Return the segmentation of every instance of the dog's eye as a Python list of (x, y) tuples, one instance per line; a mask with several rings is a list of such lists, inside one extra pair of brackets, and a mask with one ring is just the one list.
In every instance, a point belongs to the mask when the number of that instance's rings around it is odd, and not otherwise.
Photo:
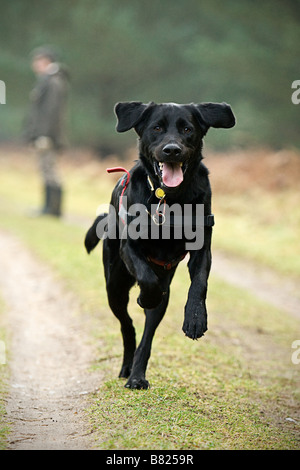
[(155, 132), (161, 132), (162, 131), (162, 127), (158, 125), (157, 125), (153, 128)]
[(193, 130), (189, 127), (184, 127), (183, 131), (184, 131), (185, 134), (190, 134), (192, 131)]

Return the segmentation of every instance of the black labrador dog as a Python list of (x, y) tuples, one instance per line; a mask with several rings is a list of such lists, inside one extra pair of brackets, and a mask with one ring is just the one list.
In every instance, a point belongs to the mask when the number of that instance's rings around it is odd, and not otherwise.
[[(232, 128), (235, 124), (235, 118), (230, 106), (225, 103), (208, 103), (181, 105), (173, 103), (162, 104), (134, 102), (125, 102), (116, 104), (115, 112), (118, 119), (117, 132), (124, 132), (134, 128), (139, 138), (139, 160), (129, 172), (123, 169), (112, 169), (126, 171), (114, 189), (112, 195), (109, 213), (98, 216), (86, 235), (85, 244), (88, 254), (103, 237), (103, 259), (108, 299), (111, 310), (120, 321), (124, 348), (123, 362), (119, 377), (129, 378), (125, 387), (136, 389), (147, 389), (149, 385), (145, 375), (155, 331), (165, 313), (168, 304), (170, 284), (179, 263), (189, 251), (188, 267), (191, 281), (184, 313), (183, 332), (191, 339), (201, 338), (207, 329), (206, 292), (211, 263), (211, 242), (213, 219), (211, 212), (211, 191), (207, 169), (202, 162), (202, 140), (209, 128)], [(137, 302), (145, 310), (145, 325), (141, 342), (136, 350), (135, 330), (127, 309), (130, 288), (137, 282), (141, 290)], [(202, 243), (196, 241), (197, 230), (193, 230), (194, 242), (187, 244), (193, 239), (181, 231), (181, 238), (175, 230), (184, 224), (184, 220), (190, 220), (189, 225), (194, 227), (200, 217), (203, 236)], [(182, 209), (179, 226), (170, 212), (166, 222), (166, 206)], [(184, 219), (184, 207), (189, 209), (191, 217)], [(142, 223), (136, 223), (138, 213), (142, 216)], [(157, 229), (153, 236), (149, 229), (153, 227)], [(165, 222), (170, 230), (163, 232)], [(134, 212), (135, 205), (139, 205), (140, 211)], [(197, 207), (202, 207), (202, 212), (197, 212)]]

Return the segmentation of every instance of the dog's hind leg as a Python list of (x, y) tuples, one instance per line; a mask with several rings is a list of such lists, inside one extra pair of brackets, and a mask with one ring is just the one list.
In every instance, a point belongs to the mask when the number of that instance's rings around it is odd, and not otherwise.
[(131, 318), (128, 313), (127, 308), (130, 288), (134, 285), (135, 281), (126, 268), (122, 260), (117, 255), (115, 256), (116, 251), (113, 248), (113, 242), (108, 242), (108, 244), (106, 239), (104, 242), (103, 259), (105, 271), (107, 295), (109, 304), (112, 311), (120, 322), (123, 341), (123, 346), (124, 350), (123, 355), (123, 361), (119, 377), (127, 378), (130, 374), (134, 355), (136, 347), (135, 330)]
[(112, 311), (119, 321), (121, 326), (121, 330), (123, 341), (123, 361), (119, 376), (125, 378), (129, 377), (131, 371), (133, 359), (136, 347), (135, 331), (132, 320), (127, 311), (127, 306), (129, 299), (129, 290), (134, 282), (126, 282), (125, 275), (122, 280), (122, 285), (116, 285), (110, 282), (107, 286), (107, 292), (109, 304)]
[(113, 282), (109, 282), (107, 286), (107, 292), (109, 304), (112, 311), (119, 321), (121, 326), (121, 330), (123, 341), (123, 361), (119, 376), (126, 378), (130, 375), (132, 367), (133, 359), (136, 348), (135, 328), (134, 328), (132, 320), (128, 313), (127, 308), (129, 297), (129, 292), (130, 288), (134, 283), (131, 278), (126, 280), (125, 276), (122, 276), (122, 283), (117, 285)]

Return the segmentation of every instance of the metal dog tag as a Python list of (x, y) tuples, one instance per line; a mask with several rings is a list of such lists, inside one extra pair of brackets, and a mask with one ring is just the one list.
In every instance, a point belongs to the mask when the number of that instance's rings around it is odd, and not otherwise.
[[(152, 219), (155, 224), (159, 226), (164, 224), (166, 219), (165, 220), (165, 215), (162, 213), (157, 213), (159, 214), (154, 214), (152, 215)], [(159, 219), (161, 216), (162, 220), (160, 221)]]

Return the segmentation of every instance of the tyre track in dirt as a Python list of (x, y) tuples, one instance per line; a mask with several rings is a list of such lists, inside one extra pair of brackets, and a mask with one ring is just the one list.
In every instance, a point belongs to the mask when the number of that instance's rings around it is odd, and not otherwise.
[(95, 357), (93, 349), (88, 343), (87, 324), (80, 319), (78, 302), (55, 279), (49, 268), (40, 263), (18, 239), (0, 231), (1, 268), (0, 273), (0, 293), (4, 300), (6, 309), (5, 317), (8, 330), (7, 364), (10, 372), (10, 387), (6, 403), (7, 421), (11, 429), (9, 437), (8, 449), (17, 450), (71, 450), (92, 448), (93, 442), (85, 409), (88, 405), (90, 393), (96, 390), (101, 380), (100, 374), (90, 372), (89, 367)]
[(299, 283), (292, 279), (289, 279), (276, 273), (272, 270), (266, 267), (250, 261), (241, 259), (235, 256), (220, 252), (217, 250), (213, 250), (212, 257), (212, 273), (227, 282), (237, 287), (245, 289), (258, 298), (267, 302), (277, 308), (299, 319), (300, 317), (300, 300)]

